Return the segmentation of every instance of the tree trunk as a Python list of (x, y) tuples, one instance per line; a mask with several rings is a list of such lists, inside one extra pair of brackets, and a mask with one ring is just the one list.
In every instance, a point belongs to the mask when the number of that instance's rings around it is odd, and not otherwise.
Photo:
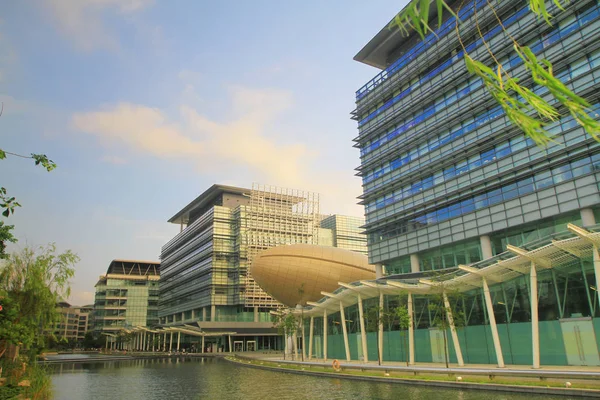
[(406, 364), (408, 368), (409, 365), (409, 354), (407, 340), (407, 331), (404, 331), (404, 345), (406, 360)]
[(301, 355), (302, 359), (302, 362), (304, 362), (305, 343), (304, 342), (304, 323), (303, 310), (302, 308), (301, 323), (301, 341), (302, 351)]
[(379, 351), (379, 334), (377, 330), (376, 332), (376, 337), (377, 351), (378, 361), (378, 365), (381, 366), (381, 355)]
[(444, 351), (446, 368), (449, 368), (449, 364), (448, 360), (449, 356), (448, 353), (447, 336), (446, 329), (443, 330), (444, 346)]

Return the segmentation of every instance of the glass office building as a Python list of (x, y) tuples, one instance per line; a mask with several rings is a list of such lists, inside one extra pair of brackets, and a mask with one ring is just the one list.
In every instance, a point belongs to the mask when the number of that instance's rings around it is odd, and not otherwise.
[[(363, 219), (332, 215), (324, 219), (333, 222), (326, 227), (321, 224), (323, 217), (319, 212), (319, 195), (311, 192), (254, 184), (251, 189), (219, 185), (213, 185), (168, 221), (181, 226), (181, 232), (162, 247), (159, 315), (161, 327), (174, 327), (192, 324), (213, 335), (205, 346), (227, 349), (231, 346), (244, 349), (282, 349), (281, 340), (271, 321), (270, 311), (282, 306), (258, 286), (248, 271), (253, 259), (262, 250), (286, 244), (311, 244), (332, 245), (348, 246), (366, 252), (366, 238), (357, 228), (364, 223)], [(197, 337), (182, 335), (182, 346), (199, 348), (200, 344)]]
[(96, 335), (104, 334), (115, 335), (123, 329), (129, 329), (137, 327), (152, 327), (158, 325), (158, 282), (160, 274), (160, 263), (147, 261), (125, 260), (113, 260), (110, 264), (106, 274), (101, 276), (96, 285), (94, 309), (94, 331)]
[[(377, 281), (349, 283), (304, 312), (313, 319), (313, 337), (324, 351), (309, 356), (376, 361), (379, 341), (384, 361), (443, 362), (443, 345), (430, 304), (448, 290), (461, 294), (453, 305), (465, 316), (465, 325), (446, 331), (451, 363), (518, 364), (599, 365), (600, 315), (598, 288), (600, 266), (598, 226), (600, 207), (600, 144), (588, 135), (566, 111), (559, 109), (562, 117), (548, 127), (555, 140), (544, 148), (537, 146), (515, 127), (476, 77), (467, 72), (453, 17), (444, 14), (442, 25), (422, 40), (414, 31), (407, 36), (386, 26), (356, 55), (355, 60), (380, 68), (381, 72), (357, 91), (355, 117), (360, 132), (355, 140), (362, 160), (358, 170), (364, 182), (361, 201), (365, 208), (370, 263), (377, 265)], [(598, 0), (580, 0), (567, 4), (563, 12), (547, 1), (550, 13), (554, 15), (551, 26), (528, 10), (528, 0), (476, 0), (469, 2), (449, 1), (461, 20), (461, 40), (472, 58), (493, 65), (477, 27), (505, 70), (543, 97), (549, 93), (532, 83), (514, 49), (509, 35), (554, 65), (554, 75), (593, 105), (589, 114), (598, 119), (600, 84), (600, 5)], [(401, 330), (397, 322), (362, 332), (359, 325), (362, 309), (356, 305), (363, 300), (365, 309), (381, 306), (392, 310), (402, 298), (411, 313), (412, 328)], [(340, 328), (343, 320), (349, 321), (346, 331)], [(442, 275), (432, 282), (431, 273)], [(508, 31), (503, 33), (497, 17)]]
[[(405, 38), (397, 29), (385, 28), (358, 53), (355, 60), (382, 68), (382, 72), (356, 92), (357, 108), (353, 113), (358, 122), (359, 134), (355, 141), (361, 155), (359, 171), (363, 181), (362, 203), (365, 207), (370, 262), (382, 265), (388, 274), (435, 270), (477, 262), (505, 251), (507, 244), (519, 245), (562, 230), (568, 222), (593, 225), (600, 201), (596, 173), (600, 160), (600, 146), (565, 110), (560, 110), (563, 117), (547, 127), (555, 141), (545, 148), (537, 146), (512, 124), (478, 78), (467, 73), (453, 17), (445, 17), (444, 24), (422, 41), (415, 32)], [(598, 1), (572, 1), (565, 11), (550, 10), (556, 15), (551, 26), (528, 10), (528, 0), (491, 1), (509, 34), (522, 44), (530, 46), (539, 59), (553, 62), (555, 75), (576, 92), (590, 101), (594, 109), (590, 114), (597, 118), (600, 56)], [(464, 3), (458, 14), (462, 22), (461, 39), (472, 58), (493, 65), (477, 31), (475, 19), (496, 57), (511, 74), (542, 96), (548, 93), (532, 83), (507, 34), (502, 31), (495, 16), (485, 0)], [(456, 9), (462, 2), (450, 2)]]
[(331, 241), (330, 245), (336, 247), (357, 252), (362, 254), (367, 255), (367, 243), (366, 236), (362, 233), (363, 231), (362, 226), (365, 222), (364, 218), (334, 214), (326, 217), (320, 223), (322, 229), (331, 231)]

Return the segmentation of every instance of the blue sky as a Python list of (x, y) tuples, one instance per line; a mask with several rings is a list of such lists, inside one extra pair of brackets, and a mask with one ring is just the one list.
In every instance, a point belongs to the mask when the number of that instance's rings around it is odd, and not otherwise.
[(165, 221), (214, 182), (248, 187), (255, 182), (320, 192), (322, 213), (363, 214), (355, 199), (360, 193), (360, 181), (353, 173), (360, 160), (351, 140), (356, 134), (356, 123), (348, 118), (354, 106), (354, 92), (378, 72), (351, 59), (403, 6), (407, 1), (307, 0), (202, 1), (178, 0), (36, 0), (5, 2), (0, 20), (0, 96), (5, 111), (0, 120), (2, 149), (22, 154), (45, 153), (59, 165), (51, 174), (24, 160), (12, 158), (2, 161), (2, 184), (23, 205), (7, 223), (15, 224), (19, 241), (12, 249), (55, 242), (60, 250), (71, 249), (81, 257), (73, 284), (73, 304), (92, 303), (95, 282), (114, 258), (158, 260), (161, 246), (178, 232), (178, 228)]

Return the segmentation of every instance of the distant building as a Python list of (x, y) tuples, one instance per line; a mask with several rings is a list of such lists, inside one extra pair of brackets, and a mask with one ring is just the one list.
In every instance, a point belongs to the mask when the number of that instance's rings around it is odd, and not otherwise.
[(65, 339), (71, 342), (76, 342), (78, 339), (78, 332), (80, 313), (80, 309), (66, 302), (62, 301), (57, 304), (57, 310), (59, 317), (54, 330), (54, 334), (58, 340)]
[(78, 328), (78, 332), (77, 337), (78, 341), (83, 341), (86, 333), (93, 330), (93, 319), (91, 318), (93, 314), (94, 306), (93, 304), (89, 305), (86, 305), (79, 308)]
[(160, 271), (160, 263), (148, 261), (122, 260), (113, 260), (110, 264), (106, 274), (100, 277), (96, 286), (96, 291), (94, 309), (94, 331), (96, 335), (104, 333), (115, 333), (124, 328), (131, 327), (150, 327), (158, 324), (158, 283)]
[[(366, 238), (356, 229), (365, 222), (351, 217), (335, 216), (323, 217), (319, 212), (319, 194), (298, 190), (256, 185), (251, 189), (219, 185), (213, 185), (168, 221), (181, 225), (181, 232), (162, 247), (159, 316), (161, 326), (176, 326), (186, 324), (197, 324), (204, 332), (225, 332), (222, 337), (213, 337), (213, 346), (230, 346), (227, 336), (231, 336), (237, 349), (268, 349), (281, 348), (280, 339), (271, 321), (270, 311), (281, 305), (258, 286), (249, 271), (253, 258), (265, 249), (288, 244), (334, 245), (366, 253)], [(194, 344), (191, 337), (183, 337), (184, 346)]]
[(332, 241), (329, 245), (340, 248), (358, 252), (367, 256), (367, 240), (366, 235), (363, 233), (364, 229), (360, 227), (365, 224), (365, 219), (362, 217), (347, 216), (335, 214), (323, 219), (320, 224), (321, 228), (328, 229), (331, 231)]

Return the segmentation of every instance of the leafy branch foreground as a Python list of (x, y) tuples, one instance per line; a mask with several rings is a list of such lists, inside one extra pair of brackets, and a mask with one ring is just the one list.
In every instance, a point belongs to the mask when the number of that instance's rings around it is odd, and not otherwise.
[(12, 400), (16, 398), (23, 398), (41, 400), (47, 400), (53, 398), (52, 386), (50, 374), (47, 368), (31, 362), (24, 371), (23, 368), (23, 360), (15, 361), (11, 361), (4, 358), (0, 364), (4, 381), (4, 385), (0, 387), (0, 400)]
[[(570, 89), (554, 75), (552, 64), (547, 60), (539, 60), (531, 49), (518, 43), (508, 31), (490, 1), (486, 0), (486, 7), (492, 11), (504, 33), (512, 41), (514, 50), (523, 63), (531, 81), (540, 88), (545, 88), (551, 96), (545, 98), (535, 93), (533, 88), (524, 85), (507, 70), (494, 54), (479, 25), (477, 6), (473, 5), (478, 38), (493, 61), (493, 67), (475, 59), (469, 54), (461, 36), (461, 30), (467, 28), (458, 15), (461, 5), (456, 11), (447, 4), (446, 0), (434, 0), (437, 11), (437, 27), (442, 25), (444, 11), (454, 18), (456, 34), (463, 51), (466, 68), (471, 74), (480, 77), (491, 96), (501, 107), (511, 122), (539, 145), (547, 146), (553, 139), (547, 128), (548, 124), (562, 117), (559, 109), (569, 114), (595, 140), (600, 141), (600, 123), (594, 118), (590, 103)], [(415, 30), (423, 41), (428, 33), (437, 37), (430, 16), (430, 0), (413, 0), (392, 21), (389, 28), (397, 28), (405, 35), (409, 35), (409, 29)], [(545, 0), (529, 0), (529, 9), (540, 19), (552, 26), (552, 21), (555, 17), (546, 6)], [(563, 12), (571, 0), (552, 0), (558, 12)]]

